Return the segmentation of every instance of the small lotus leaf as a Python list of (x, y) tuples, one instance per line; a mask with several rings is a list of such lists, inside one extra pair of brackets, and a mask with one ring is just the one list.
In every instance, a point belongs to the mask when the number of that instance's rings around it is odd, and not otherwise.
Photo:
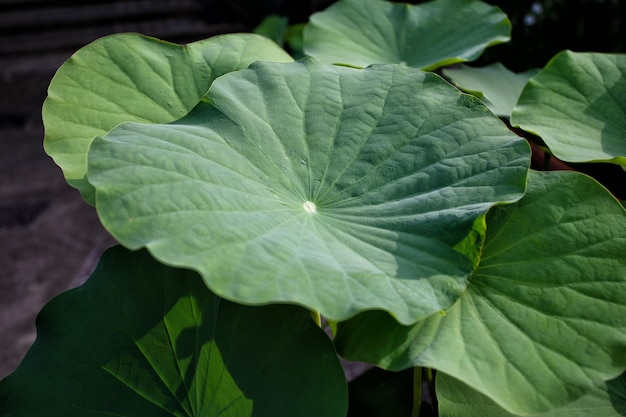
[(544, 69), (530, 80), (520, 96), (518, 104), (514, 110), (511, 119), (512, 124), (540, 136), (557, 158), (570, 162), (593, 162), (602, 161), (626, 166), (626, 54), (582, 53), (563, 51), (555, 56)]
[(477, 0), (437, 0), (418, 5), (413, 5), (377, 0), (340, 0), (321, 12), (313, 14), (304, 30), (304, 52), (324, 62), (362, 67), (378, 63), (394, 63), (429, 70), (454, 63), (474, 60), (489, 46), (509, 41), (510, 37), (510, 23), (505, 14), (499, 9)]
[(443, 69), (443, 74), (447, 77), (451, 79), (453, 83), (463, 90), (480, 97), (487, 106), (494, 114), (504, 117), (510, 117), (513, 110), (523, 89), (530, 78), (538, 72), (539, 70), (533, 69), (520, 73), (515, 73), (509, 70), (500, 63), (496, 63), (482, 67), (472, 67), (465, 65), (461, 65), (457, 68), (447, 68)]

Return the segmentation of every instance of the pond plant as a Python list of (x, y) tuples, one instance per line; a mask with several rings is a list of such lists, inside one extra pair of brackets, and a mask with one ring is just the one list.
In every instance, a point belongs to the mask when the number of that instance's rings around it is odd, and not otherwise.
[[(339, 0), (298, 29), (287, 30), (285, 20), (274, 17), (259, 29), (279, 42), (257, 34), (226, 34), (182, 46), (137, 34), (117, 34), (102, 38), (77, 51), (53, 77), (43, 109), (46, 150), (120, 245), (106, 250), (88, 282), (53, 299), (38, 316), (36, 341), (16, 371), (0, 382), (0, 416), (334, 416), (359, 415), (522, 416), (623, 416), (626, 410), (626, 212), (618, 199), (594, 178), (575, 171), (531, 170), (531, 146), (566, 162), (626, 165), (626, 55), (563, 51), (543, 68), (516, 75), (498, 63), (482, 68), (468, 66), (488, 47), (509, 41), (510, 23), (502, 10), (477, 0), (437, 0), (417, 6), (374, 0)], [(369, 364), (392, 382), (346, 380), (339, 357)], [(398, 404), (399, 392), (409, 393), (408, 401)], [(358, 400), (371, 403), (360, 415)], [(286, 35), (291, 55), (282, 47)]]

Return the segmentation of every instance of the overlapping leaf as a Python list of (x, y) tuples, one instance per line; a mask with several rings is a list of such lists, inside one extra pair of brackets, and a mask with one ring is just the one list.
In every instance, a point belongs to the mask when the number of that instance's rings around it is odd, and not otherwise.
[(46, 134), (44, 146), (47, 152), (63, 170), (67, 181), (79, 190), (85, 199), (93, 205), (93, 189), (86, 179), (87, 150), (94, 137), (105, 134), (119, 123), (130, 121), (146, 123), (166, 123), (180, 118), (195, 106), (207, 90), (213, 80), (222, 74), (244, 68), (256, 60), (265, 59), (279, 61), (291, 61), (290, 57), (274, 43), (260, 35), (246, 34), (233, 34), (218, 36), (186, 45), (178, 45), (135, 34), (116, 34), (99, 39), (76, 52), (59, 70), (51, 82), (43, 109), (43, 118)]
[(220, 295), (244, 303), (291, 302), (305, 305), (339, 321), (363, 310), (378, 308), (389, 311), (406, 324), (448, 307), (459, 297), (478, 258), (483, 233), (482, 216), (495, 202), (518, 200), (524, 191), (529, 157), (528, 144), (514, 135), (475, 98), (462, 94), (436, 75), (397, 65), (376, 66), (363, 70), (331, 66), (309, 59), (295, 63), (256, 62), (248, 69), (220, 77), (213, 84), (206, 99), (184, 119), (168, 125), (124, 124), (93, 143), (89, 157), (89, 179), (97, 188), (97, 207), (103, 223), (122, 244), (132, 248), (147, 247), (160, 261), (199, 270), (209, 287)]
[[(563, 407), (544, 413), (531, 415), (535, 417), (622, 417), (626, 414), (626, 375), (622, 374), (618, 378), (600, 384), (582, 397)], [(518, 417), (518, 415), (507, 412), (487, 397), (481, 394), (459, 381), (444, 374), (439, 374), (437, 380), (437, 395), (440, 413), (440, 417), (482, 417), (486, 415), (497, 417)]]
[(533, 173), (530, 179), (528, 192), (520, 202), (507, 206), (495, 207), (487, 216), (487, 236), (480, 265), (473, 275), (467, 290), (446, 314), (437, 314), (412, 326), (402, 326), (383, 313), (365, 313), (339, 326), (336, 342), (341, 352), (350, 359), (369, 361), (391, 369), (421, 366), (433, 367), (460, 380), (490, 398), (511, 413), (532, 414), (562, 406), (586, 394), (605, 380), (619, 375), (626, 367), (626, 257), (626, 213), (619, 203), (591, 178), (572, 172)]
[(192, 272), (165, 267), (152, 259), (145, 251), (132, 253), (116, 246), (105, 253), (97, 269), (85, 285), (65, 293), (50, 302), (39, 315), (37, 340), (18, 369), (0, 383), (0, 415), (15, 417), (47, 416), (84, 417), (107, 415), (229, 417), (272, 416), (345, 416), (347, 404), (347, 389), (342, 369), (329, 339), (312, 321), (308, 311), (292, 306), (245, 307), (222, 300), (208, 291), (200, 278)]
[(454, 84), (465, 91), (469, 92), (481, 98), (490, 110), (499, 116), (510, 117), (522, 91), (529, 79), (539, 71), (537, 69), (530, 70), (520, 73), (515, 73), (509, 70), (500, 63), (496, 63), (482, 67), (472, 67), (465, 65), (461, 65), (457, 68), (449, 68), (443, 69), (444, 75), (450, 78)]
[(512, 114), (511, 123), (525, 130), (540, 135), (555, 156), (563, 160), (571, 162), (605, 161), (626, 165), (626, 54), (579, 53), (564, 51), (554, 57), (543, 70), (531, 79), (522, 93), (517, 106)]
[(401, 63), (414, 67), (428, 70), (455, 63), (475, 60), (489, 46), (508, 41), (510, 37), (510, 23), (505, 14), (497, 8), (476, 0), (437, 0), (418, 5), (413, 5), (377, 0), (340, 0), (321, 12), (312, 15), (304, 31), (304, 52), (324, 62), (363, 67), (378, 63)]

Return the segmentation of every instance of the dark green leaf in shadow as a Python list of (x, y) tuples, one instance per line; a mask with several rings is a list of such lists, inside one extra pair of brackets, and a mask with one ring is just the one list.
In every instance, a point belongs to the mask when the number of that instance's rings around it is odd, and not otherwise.
[(78, 189), (87, 202), (94, 204), (93, 188), (86, 180), (87, 151), (94, 137), (105, 134), (121, 122), (131, 121), (146, 123), (166, 123), (180, 118), (195, 106), (206, 92), (214, 79), (223, 74), (244, 68), (256, 60), (289, 61), (293, 59), (275, 43), (259, 35), (251, 34), (227, 34), (184, 45), (175, 44), (137, 34), (112, 34), (97, 40), (76, 52), (58, 71), (51, 82), (42, 113), (45, 130), (44, 149), (63, 170), (67, 182)]
[(288, 26), (286, 34), (286, 42), (289, 51), (292, 56), (296, 59), (300, 59), (306, 56), (303, 51), (303, 32), (305, 25), (304, 23), (299, 23)]
[(289, 20), (287, 16), (273, 15), (268, 15), (263, 19), (259, 25), (254, 28), (253, 32), (266, 37), (270, 39), (280, 46), (282, 47), (284, 43)]
[(417, 5), (376, 0), (340, 0), (321, 12), (313, 14), (304, 30), (304, 52), (326, 63), (341, 64), (359, 67), (383, 63), (405, 64), (412, 67), (429, 70), (454, 63), (474, 60), (489, 46), (505, 42), (510, 39), (510, 23), (505, 14), (499, 9), (477, 0), (436, 0)]
[(349, 402), (348, 417), (372, 417), (411, 416), (413, 402), (413, 369), (396, 372), (385, 371), (379, 368), (372, 368), (353, 380), (349, 384)]
[(174, 123), (159, 125), (125, 123), (92, 143), (89, 158), (89, 179), (97, 189), (97, 208), (104, 225), (123, 245), (134, 249), (146, 246), (162, 262), (199, 271), (212, 291), (223, 297), (245, 304), (284, 302), (302, 304), (332, 320), (343, 320), (363, 310), (378, 308), (392, 312), (401, 322), (410, 323), (450, 306), (466, 287), (466, 280), (476, 264), (482, 243), (484, 213), (495, 203), (517, 200), (523, 194), (529, 161), (529, 147), (475, 98), (462, 94), (438, 76), (405, 66), (383, 65), (361, 70), (324, 64), (308, 59), (293, 63), (257, 62), (247, 69), (222, 76), (214, 82), (206, 99), (190, 115)]
[(572, 162), (606, 161), (626, 166), (626, 54), (580, 53), (564, 51), (555, 56), (544, 69), (530, 80), (520, 96), (518, 104), (514, 110), (511, 119), (512, 124), (540, 136), (555, 155), (562, 160)]
[(444, 314), (436, 314), (412, 326), (401, 326), (388, 315), (378, 312), (364, 313), (340, 325), (335, 341), (342, 355), (351, 360), (365, 361), (393, 370), (416, 366), (431, 367), (457, 378), (487, 396), (511, 413), (529, 414), (542, 412), (562, 406), (586, 394), (603, 381), (619, 375), (626, 367), (626, 238), (626, 211), (607, 191), (591, 178), (572, 172), (531, 173), (527, 195), (513, 205), (494, 207), (487, 216), (487, 235), (481, 262), (471, 279), (467, 290), (453, 307)]
[(0, 383), (0, 415), (4, 417), (83, 417), (108, 415), (141, 417), (168, 416), (236, 417), (261, 416), (344, 416), (347, 408), (347, 389), (342, 369), (329, 339), (312, 321), (308, 311), (292, 306), (245, 307), (225, 301), (210, 293), (196, 273), (165, 267), (152, 259), (146, 251), (132, 253), (115, 246), (105, 253), (92, 277), (81, 287), (62, 294), (47, 304), (39, 315), (37, 340), (17, 370)]

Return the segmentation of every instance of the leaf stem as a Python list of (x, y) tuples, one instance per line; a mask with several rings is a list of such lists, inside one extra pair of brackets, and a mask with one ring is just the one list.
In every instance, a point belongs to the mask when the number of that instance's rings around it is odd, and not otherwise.
[(311, 317), (318, 327), (322, 328), (322, 324), (321, 315), (319, 311), (313, 310), (311, 312)]
[(413, 408), (411, 413), (411, 417), (419, 417), (422, 399), (422, 367), (414, 367), (413, 378)]
[(434, 378), (433, 369), (431, 368), (425, 368), (426, 374), (426, 379), (430, 387), (434, 382)]

